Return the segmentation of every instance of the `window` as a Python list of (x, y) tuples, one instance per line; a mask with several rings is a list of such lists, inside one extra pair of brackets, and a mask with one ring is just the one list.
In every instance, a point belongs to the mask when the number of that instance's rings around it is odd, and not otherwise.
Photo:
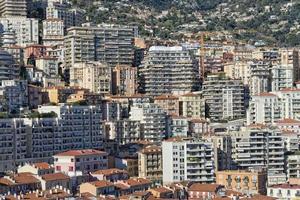
[(74, 170), (73, 166), (69, 166), (69, 170), (70, 172)]
[(61, 171), (61, 166), (56, 166), (56, 171)]
[(71, 162), (74, 162), (74, 160), (75, 159), (71, 158)]

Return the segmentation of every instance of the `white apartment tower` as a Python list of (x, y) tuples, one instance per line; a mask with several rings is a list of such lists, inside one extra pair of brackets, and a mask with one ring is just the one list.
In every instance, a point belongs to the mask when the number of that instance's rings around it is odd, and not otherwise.
[(171, 138), (167, 140), (162, 142), (162, 149), (163, 171), (163, 184), (168, 184), (176, 182), (189, 181), (194, 181), (204, 183), (210, 183), (214, 182), (214, 159), (212, 143), (201, 140), (195, 140), (188, 138), (180, 138)]

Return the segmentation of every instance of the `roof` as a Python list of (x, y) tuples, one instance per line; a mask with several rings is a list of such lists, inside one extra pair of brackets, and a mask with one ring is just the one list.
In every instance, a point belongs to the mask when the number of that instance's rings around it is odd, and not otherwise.
[(255, 96), (262, 97), (276, 97), (277, 95), (267, 92), (264, 92), (257, 95), (253, 95)]
[(286, 183), (287, 184), (283, 184), (275, 185), (270, 186), (270, 188), (274, 188), (289, 189), (300, 189), (300, 185), (294, 185)]
[(241, 198), (244, 200), (276, 200), (277, 198), (267, 196), (256, 194), (258, 195), (254, 195), (250, 198)]
[(169, 95), (163, 95), (157, 96), (153, 99), (156, 100), (178, 100), (179, 98), (178, 97), (171, 94), (167, 94)]
[(70, 177), (62, 173), (54, 173), (52, 174), (46, 174), (41, 176), (42, 179), (46, 181), (50, 181), (61, 180), (66, 180), (70, 179)]
[(133, 186), (144, 185), (151, 184), (151, 181), (148, 180), (143, 178), (132, 178), (130, 179), (121, 181), (131, 187)]
[(150, 145), (152, 146), (148, 146), (144, 148), (139, 152), (142, 153), (147, 154), (156, 153), (161, 153), (162, 150), (161, 147), (154, 145)]
[(29, 184), (38, 183), (39, 181), (38, 179), (33, 176), (33, 174), (26, 172), (22, 173), (15, 174), (9, 177), (4, 177), (0, 178), (0, 184), (5, 185), (12, 185)]
[(48, 163), (44, 162), (39, 162), (41, 163), (33, 163), (33, 166), (39, 169), (51, 169), (51, 167)]
[(188, 191), (192, 191), (205, 192), (216, 192), (217, 190), (221, 185), (215, 184), (207, 184), (195, 183), (191, 185), (188, 189)]
[(108, 181), (102, 180), (98, 181), (89, 182), (89, 184), (91, 184), (98, 188), (109, 187), (114, 186), (114, 184)]
[(125, 173), (128, 174), (128, 173), (127, 171), (115, 168), (113, 168), (109, 169), (99, 170), (92, 173), (92, 174), (99, 175), (103, 175), (107, 176), (115, 174)]
[(189, 139), (188, 137), (174, 137), (170, 138), (166, 140), (163, 141), (167, 142), (182, 142)]
[(150, 192), (153, 191), (160, 193), (168, 193), (173, 191), (165, 187), (160, 187), (158, 188), (152, 188), (150, 191)]
[(279, 91), (281, 92), (300, 92), (300, 89), (296, 88), (285, 88), (281, 90)]
[(191, 92), (189, 93), (187, 93), (180, 96), (184, 97), (194, 97), (199, 95), (196, 94)]
[(107, 153), (106, 152), (92, 149), (87, 149), (83, 150), (72, 150), (56, 154), (55, 156), (79, 156), (94, 155), (107, 155)]
[(277, 125), (278, 123), (281, 124), (286, 124), (284, 123), (289, 124), (300, 123), (300, 121), (298, 120), (286, 118), (287, 119), (284, 119), (277, 121)]

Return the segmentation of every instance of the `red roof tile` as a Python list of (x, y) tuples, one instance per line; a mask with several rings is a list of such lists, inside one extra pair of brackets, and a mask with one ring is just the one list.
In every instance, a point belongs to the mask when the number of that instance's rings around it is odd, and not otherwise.
[(87, 150), (72, 150), (56, 154), (55, 156), (78, 156), (93, 155), (107, 155), (107, 153), (102, 151), (90, 149), (85, 149)]
[(41, 176), (43, 180), (48, 181), (62, 180), (66, 180), (70, 179), (70, 177), (62, 173), (55, 173), (51, 174), (46, 174)]

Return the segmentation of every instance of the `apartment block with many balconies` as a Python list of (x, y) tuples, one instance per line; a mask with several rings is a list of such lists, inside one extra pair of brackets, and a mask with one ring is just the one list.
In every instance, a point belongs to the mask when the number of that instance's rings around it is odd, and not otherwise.
[(140, 91), (149, 95), (157, 96), (165, 94), (176, 94), (174, 95), (184, 94), (189, 92), (198, 90), (200, 88), (199, 69), (197, 62), (190, 52), (182, 47), (176, 47), (152, 46), (149, 50), (148, 54), (145, 58), (140, 68), (138, 73), (140, 78)]
[(219, 75), (209, 75), (205, 81), (203, 87), (203, 96), (205, 100), (206, 106), (206, 114), (212, 121), (216, 121), (232, 119), (239, 119), (245, 117), (245, 90), (243, 84), (240, 80), (233, 80), (227, 79)]
[(213, 147), (212, 143), (201, 140), (186, 138), (171, 138), (167, 140), (162, 142), (163, 176), (163, 183), (168, 184), (176, 182), (187, 181), (194, 181), (204, 183), (210, 183), (214, 182), (214, 162)]

